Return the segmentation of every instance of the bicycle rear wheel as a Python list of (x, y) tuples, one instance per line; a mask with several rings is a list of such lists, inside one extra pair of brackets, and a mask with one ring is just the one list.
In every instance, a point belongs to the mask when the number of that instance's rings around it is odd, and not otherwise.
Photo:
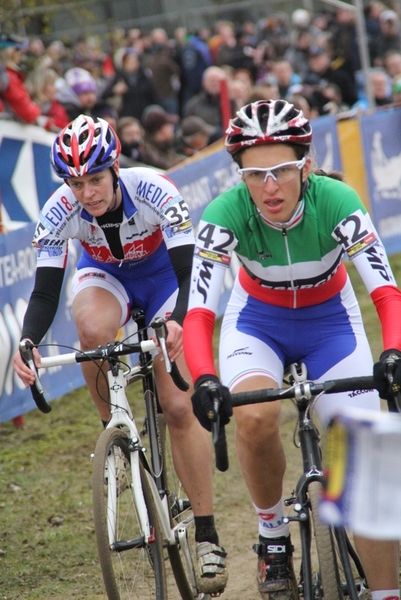
[(149, 521), (154, 539), (150, 542), (144, 538), (140, 528), (132, 491), (132, 475), (127, 436), (118, 428), (110, 428), (101, 433), (96, 446), (93, 467), (93, 493), (94, 519), (99, 558), (106, 592), (109, 600), (165, 600), (167, 596), (166, 579), (163, 552), (163, 542), (155, 506), (143, 466), (140, 463), (140, 477)]
[[(195, 526), (192, 508), (173, 466), (172, 453), (168, 430), (162, 412), (158, 417), (158, 426), (163, 442), (163, 451), (164, 461), (163, 468), (169, 496), (171, 527), (175, 528), (177, 544), (168, 547), (168, 554), (175, 581), (181, 596), (182, 600), (210, 600), (210, 595), (199, 592), (196, 586), (195, 571), (196, 567), (195, 538)], [(178, 541), (181, 535), (182, 542)]]

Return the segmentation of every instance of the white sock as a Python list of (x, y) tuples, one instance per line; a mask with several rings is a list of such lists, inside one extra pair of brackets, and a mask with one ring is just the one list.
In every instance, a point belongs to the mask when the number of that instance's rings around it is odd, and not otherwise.
[(258, 516), (259, 522), (258, 530), (260, 535), (267, 538), (285, 537), (289, 536), (289, 523), (283, 523), (284, 513), (284, 506), (281, 499), (276, 505), (270, 508), (265, 508), (263, 509), (258, 507), (254, 504), (255, 510)]
[(371, 596), (372, 600), (396, 600), (400, 598), (400, 590), (398, 589), (394, 589), (390, 590), (379, 590), (373, 591), (371, 592)]

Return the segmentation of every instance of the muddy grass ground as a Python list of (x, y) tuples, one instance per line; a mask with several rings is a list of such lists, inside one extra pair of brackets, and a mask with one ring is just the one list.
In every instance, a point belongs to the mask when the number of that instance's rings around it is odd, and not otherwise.
[[(79, 390), (53, 402), (51, 414), (45, 415), (36, 410), (25, 415), (25, 427), (21, 430), (15, 429), (12, 423), (0, 424), (0, 600), (66, 600), (73, 599), (106, 600), (97, 558), (92, 513), (91, 486), (91, 455), (101, 428), (90, 398), (85, 390)], [(227, 431), (230, 453), (230, 469), (225, 473), (215, 472), (215, 512), (221, 540), (228, 552), (229, 584), (221, 600), (254, 600), (258, 598), (255, 583), (255, 556), (251, 548), (256, 539), (257, 525), (255, 516), (239, 471), (234, 452), (232, 423)], [(300, 456), (292, 441), (295, 410), (290, 403), (283, 411), (282, 433), (287, 456), (286, 494), (290, 494), (300, 470)], [(357, 291), (362, 305), (367, 329), (375, 357), (379, 355), (381, 340), (376, 315), (372, 309), (370, 300), (358, 282)], [(401, 281), (401, 255), (391, 260), (398, 282)], [(293, 538), (296, 544), (296, 530), (293, 526)], [(178, 600), (178, 595), (172, 594), (170, 600)]]
[[(53, 411), (47, 416), (34, 411), (25, 416), (25, 429), (17, 430), (7, 422), (0, 431), (1, 456), (0, 537), (0, 600), (87, 598), (89, 600), (105, 600), (105, 596), (97, 559), (92, 513), (91, 488), (91, 454), (100, 430), (89, 397), (83, 393), (69, 395), (52, 403)], [(232, 425), (228, 431), (230, 450), (230, 469), (225, 474), (216, 472), (215, 483), (216, 516), (222, 542), (228, 551), (230, 575), (229, 584), (224, 597), (231, 600), (250, 600), (257, 597), (255, 585), (255, 556), (251, 548), (256, 538), (256, 521), (232, 451)], [(289, 474), (297, 471), (297, 451), (295, 447), (289, 458)], [(286, 445), (291, 448), (292, 425), (288, 422), (283, 426)], [(171, 594), (171, 600), (178, 600), (178, 594)]]

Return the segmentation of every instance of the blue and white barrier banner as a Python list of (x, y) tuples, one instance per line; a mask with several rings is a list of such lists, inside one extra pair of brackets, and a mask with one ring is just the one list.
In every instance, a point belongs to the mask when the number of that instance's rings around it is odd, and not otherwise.
[(342, 164), (341, 155), (337, 130), (337, 122), (335, 116), (327, 115), (329, 116), (320, 117), (311, 121), (313, 136), (313, 145), (315, 153), (315, 160), (319, 167), (326, 172), (334, 171), (342, 171)]
[(36, 222), (39, 210), (61, 182), (53, 173), (50, 164), (50, 149), (55, 135), (48, 132), (39, 127), (23, 125), (9, 121), (0, 121), (0, 194), (2, 221), (6, 230), (14, 229), (21, 225), (31, 222)]
[(401, 108), (395, 108), (391, 110), (378, 111), (371, 115), (367, 115), (361, 118), (360, 122), (370, 201), (372, 217), (379, 234), (389, 254), (401, 251)]
[[(32, 223), (12, 232), (0, 235), (0, 415), (0, 422), (8, 420), (32, 409), (35, 405), (30, 393), (15, 374), (12, 365), (12, 358), (18, 349), (23, 319), (34, 281), (36, 266), (36, 250), (30, 245), (36, 225)], [(76, 332), (71, 313), (70, 281), (74, 271), (78, 254), (76, 246), (71, 242), (69, 252), (69, 260), (57, 315), (43, 342), (47, 344), (62, 344), (70, 347), (79, 348)], [(44, 388), (49, 394), (49, 399), (54, 399), (84, 384), (79, 365), (63, 367), (62, 378), (59, 372), (61, 367), (46, 370), (42, 377)], [(50, 346), (41, 352), (43, 356), (62, 352), (58, 347)]]

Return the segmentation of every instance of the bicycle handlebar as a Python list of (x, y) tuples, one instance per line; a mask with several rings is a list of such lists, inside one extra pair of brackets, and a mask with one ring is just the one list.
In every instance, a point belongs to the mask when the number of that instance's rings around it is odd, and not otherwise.
[[(83, 352), (79, 351), (41, 358), (41, 367), (46, 368), (63, 365), (100, 360), (100, 361), (136, 353), (154, 351), (157, 347), (153, 340), (144, 340), (136, 343), (111, 342), (104, 346), (100, 346), (96, 349)], [(44, 413), (48, 413), (52, 410), (46, 398), (35, 363), (33, 353), (34, 346), (29, 340), (22, 340), (19, 345), (19, 350), (22, 358), (25, 362), (35, 374), (35, 383), (30, 386), (32, 396), (38, 408)], [(171, 362), (169, 358), (166, 345), (167, 329), (165, 322), (161, 318), (157, 318), (151, 325), (154, 329), (162, 352), (167, 371), (171, 376), (175, 384), (180, 390), (185, 391), (189, 390), (189, 385), (182, 376), (175, 362)]]
[(306, 381), (302, 383), (296, 383), (290, 387), (274, 389), (270, 388), (232, 394), (232, 403), (234, 407), (258, 403), (287, 399), (310, 399), (315, 396), (322, 393), (329, 394), (348, 391), (369, 390), (375, 389), (373, 376), (361, 376), (356, 377), (333, 380), (317, 383), (310, 381)]

